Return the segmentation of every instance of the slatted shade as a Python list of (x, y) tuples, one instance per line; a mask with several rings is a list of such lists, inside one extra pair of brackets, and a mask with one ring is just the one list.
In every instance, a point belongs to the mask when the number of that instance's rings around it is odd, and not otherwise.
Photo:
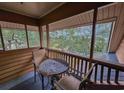
[(56, 30), (68, 28), (81, 26), (89, 23), (92, 23), (93, 19), (93, 10), (90, 11), (76, 15), (62, 20), (49, 24), (49, 31), (55, 31)]
[(27, 30), (30, 31), (39, 31), (38, 26), (33, 26), (27, 25)]
[[(14, 23), (2, 21), (0, 21), (1, 28), (5, 28), (14, 29), (24, 29), (25, 31), (25, 25), (23, 24)], [(39, 31), (38, 26), (35, 26), (27, 25), (27, 30), (30, 31)]]
[(10, 28), (14, 29), (12, 28), (17, 29), (25, 29), (25, 26), (22, 24), (13, 23), (9, 22), (0, 21), (1, 28)]

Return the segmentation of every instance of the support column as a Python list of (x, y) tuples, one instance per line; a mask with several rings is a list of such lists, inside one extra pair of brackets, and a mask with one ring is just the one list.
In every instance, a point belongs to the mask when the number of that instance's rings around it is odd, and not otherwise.
[(47, 39), (47, 48), (49, 48), (49, 25), (47, 23), (46, 27)]
[(3, 38), (1, 26), (0, 24), (0, 31), (1, 41), (3, 49), (4, 52), (5, 50), (4, 39)]
[(29, 49), (29, 41), (28, 36), (27, 25), (25, 23), (25, 29), (26, 33), (27, 45)]
[(90, 55), (90, 59), (94, 58), (93, 57), (94, 48), (95, 40), (95, 33), (96, 27), (97, 17), (97, 13), (98, 9), (96, 8), (94, 9), (93, 20), (92, 33), (91, 42)]
[(39, 26), (39, 30), (40, 40), (40, 45), (41, 49), (43, 47), (42, 43), (43, 45), (43, 35), (42, 26)]

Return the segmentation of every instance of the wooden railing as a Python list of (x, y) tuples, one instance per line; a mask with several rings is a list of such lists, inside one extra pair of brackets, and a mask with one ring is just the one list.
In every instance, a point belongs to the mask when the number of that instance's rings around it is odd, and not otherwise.
[(87, 72), (90, 66), (91, 65), (95, 63), (97, 63), (97, 64), (94, 69), (92, 74), (91, 79), (93, 82), (97, 82), (102, 83), (106, 82), (108, 84), (112, 83), (117, 84), (119, 84), (123, 82), (124, 80), (124, 66), (120, 65), (118, 65), (114, 64), (101, 61), (100, 61), (93, 59), (91, 60), (88, 58), (80, 56), (78, 56), (74, 54), (69, 53), (60, 51), (58, 50), (50, 49), (46, 49), (48, 53), (48, 56), (51, 58), (58, 58), (66, 60), (69, 64), (69, 71), (74, 74), (77, 78), (82, 79), (83, 77)]

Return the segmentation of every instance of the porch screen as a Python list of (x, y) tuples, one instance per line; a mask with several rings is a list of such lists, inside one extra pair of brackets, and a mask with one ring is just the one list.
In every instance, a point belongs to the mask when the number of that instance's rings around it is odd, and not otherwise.
[(40, 35), (39, 30), (37, 26), (31, 26), (27, 25), (28, 36), (29, 46), (30, 47), (40, 47)]
[(0, 22), (2, 33), (3, 38), (4, 42), (5, 50), (10, 50), (23, 48), (27, 48), (27, 42), (26, 37), (25, 26), (23, 24), (19, 24), (7, 22), (0, 21)]
[[(49, 47), (54, 49), (58, 49), (60, 50), (69, 52), (74, 53), (78, 55), (89, 57), (90, 52), (91, 40), (92, 28), (93, 14), (93, 10), (90, 11), (76, 15), (59, 21), (49, 24), (49, 37), (50, 45)], [(44, 30), (45, 32), (45, 29)]]
[[(5, 50), (10, 50), (17, 49), (28, 48), (28, 46), (29, 44), (29, 47), (39, 47), (40, 45), (40, 38), (38, 26), (35, 26), (20, 24), (8, 22), (0, 21), (1, 28), (3, 39), (4, 44), (5, 48)], [(0, 50), (1, 48), (1, 41), (0, 43)], [(26, 36), (26, 32), (27, 30), (27, 34)], [(27, 38), (28, 40), (29, 42), (27, 42)], [(26, 43), (30, 43), (28, 44)]]

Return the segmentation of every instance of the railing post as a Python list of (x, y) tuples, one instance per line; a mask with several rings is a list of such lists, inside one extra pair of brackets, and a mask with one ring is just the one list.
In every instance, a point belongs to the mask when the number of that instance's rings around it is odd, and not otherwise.
[(90, 59), (94, 58), (93, 57), (93, 54), (95, 41), (95, 32), (97, 19), (97, 8), (94, 9), (93, 20), (92, 33), (91, 42), (90, 55)]
[(96, 7), (94, 10), (93, 16), (93, 20), (92, 33), (91, 42), (90, 55), (90, 59), (89, 70), (90, 68), (92, 64), (91, 64), (93, 56), (94, 49), (95, 39), (95, 33), (96, 27), (97, 17), (97, 13), (98, 9)]

